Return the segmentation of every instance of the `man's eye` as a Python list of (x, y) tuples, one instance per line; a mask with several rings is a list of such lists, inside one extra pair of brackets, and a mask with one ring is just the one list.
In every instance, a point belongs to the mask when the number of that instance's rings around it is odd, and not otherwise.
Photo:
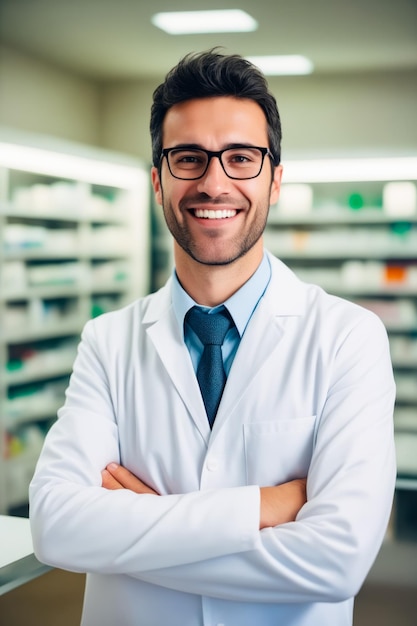
[(236, 154), (238, 155), (234, 155), (231, 157), (231, 161), (237, 163), (244, 163), (249, 161), (250, 159), (247, 155), (241, 154)]
[(233, 152), (228, 155), (227, 162), (232, 166), (243, 166), (253, 164), (256, 160), (256, 154), (249, 152)]
[(200, 155), (193, 153), (187, 153), (182, 152), (178, 153), (173, 153), (172, 157), (176, 165), (198, 164), (202, 164), (203, 159)]
[(179, 161), (180, 160), (183, 162), (188, 162), (192, 163), (197, 162), (200, 160), (197, 156), (193, 155), (185, 155), (181, 157), (180, 157)]

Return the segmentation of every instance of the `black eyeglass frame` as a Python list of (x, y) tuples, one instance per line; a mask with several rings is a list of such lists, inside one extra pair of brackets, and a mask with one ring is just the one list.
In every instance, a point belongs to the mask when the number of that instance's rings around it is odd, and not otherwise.
[[(229, 147), (219, 151), (211, 151), (203, 148), (180, 146), (162, 149), (160, 160), (160, 170), (162, 166), (162, 160), (165, 156), (171, 176), (179, 180), (198, 180), (204, 177), (210, 164), (212, 158), (218, 158), (223, 170), (228, 178), (235, 180), (250, 180), (259, 176), (263, 168), (265, 156), (269, 156), (274, 166), (275, 166), (275, 159), (269, 148), (242, 144)], [(237, 177), (229, 175), (226, 170), (222, 160), (223, 153), (234, 149), (255, 149), (261, 151), (262, 158), (259, 170), (257, 174), (249, 177)], [(202, 152), (206, 154), (208, 158), (205, 169), (199, 176), (188, 178), (186, 178), (174, 175), (171, 169), (169, 159), (169, 154), (174, 151), (187, 150), (187, 149)]]

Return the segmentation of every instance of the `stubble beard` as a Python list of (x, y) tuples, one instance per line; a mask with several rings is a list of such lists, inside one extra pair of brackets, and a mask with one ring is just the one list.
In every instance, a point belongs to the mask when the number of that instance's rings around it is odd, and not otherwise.
[[(163, 210), (165, 219), (168, 229), (176, 242), (184, 251), (188, 255), (196, 262), (208, 266), (224, 266), (232, 264), (247, 254), (256, 244), (262, 236), (265, 228), (269, 210), (269, 202), (266, 208), (259, 205), (256, 208), (256, 219), (243, 236), (236, 237), (222, 246), (222, 250), (216, 254), (216, 258), (211, 258), (209, 254), (205, 254), (195, 243), (192, 236), (186, 226), (181, 226), (175, 218), (171, 203), (167, 202), (163, 198)], [(215, 245), (216, 233), (213, 233), (213, 242)]]

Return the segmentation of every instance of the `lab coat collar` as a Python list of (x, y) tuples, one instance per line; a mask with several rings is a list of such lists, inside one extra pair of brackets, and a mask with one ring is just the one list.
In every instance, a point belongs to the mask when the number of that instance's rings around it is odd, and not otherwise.
[(294, 316), (304, 315), (306, 311), (306, 284), (301, 281), (288, 266), (268, 252), (268, 256), (271, 266), (271, 280), (263, 299), (266, 306), (277, 316)]
[[(273, 353), (279, 349), (279, 344), (286, 331), (283, 318), (303, 315), (306, 310), (306, 287), (285, 264), (270, 255), (272, 273), (270, 283), (253, 316), (243, 337), (229, 376), (212, 432), (208, 424), (204, 406), (189, 354), (176, 320), (171, 301), (171, 279), (155, 294), (148, 299), (148, 305), (142, 321), (148, 326), (147, 332), (155, 347), (163, 364), (187, 407), (190, 414), (207, 445), (215, 438), (227, 419), (231, 419), (244, 395), (251, 390), (256, 372), (266, 366)], [(251, 368), (246, 367), (247, 362), (251, 362)]]
[[(267, 251), (267, 253), (271, 266), (271, 281), (264, 295), (263, 299), (269, 308), (271, 312), (278, 316), (304, 315), (306, 306), (306, 285), (298, 279), (294, 273), (285, 264)], [(143, 318), (143, 324), (152, 324), (162, 317), (172, 307), (172, 297), (171, 293), (172, 285), (172, 277), (170, 277), (165, 285), (158, 291), (150, 297), (149, 304)]]

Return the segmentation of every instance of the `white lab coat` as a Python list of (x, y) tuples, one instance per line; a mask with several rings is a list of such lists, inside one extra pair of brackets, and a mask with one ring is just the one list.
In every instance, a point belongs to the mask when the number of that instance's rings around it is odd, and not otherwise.
[[(353, 596), (357, 593), (378, 552), (388, 522), (395, 480), (393, 421), (394, 384), (385, 329), (374, 314), (302, 282), (278, 260), (270, 256), (272, 275), (269, 287), (249, 323), (232, 366), (212, 433), (209, 427), (191, 360), (172, 310), (170, 282), (157, 293), (86, 324), (65, 403), (46, 440), (30, 490), (32, 533), (38, 559), (60, 568), (88, 573), (82, 626), (348, 626), (352, 622)], [(295, 522), (259, 531), (259, 486), (272, 485), (308, 475), (308, 500)], [(101, 470), (111, 461), (118, 461), (165, 497), (101, 489)]]

